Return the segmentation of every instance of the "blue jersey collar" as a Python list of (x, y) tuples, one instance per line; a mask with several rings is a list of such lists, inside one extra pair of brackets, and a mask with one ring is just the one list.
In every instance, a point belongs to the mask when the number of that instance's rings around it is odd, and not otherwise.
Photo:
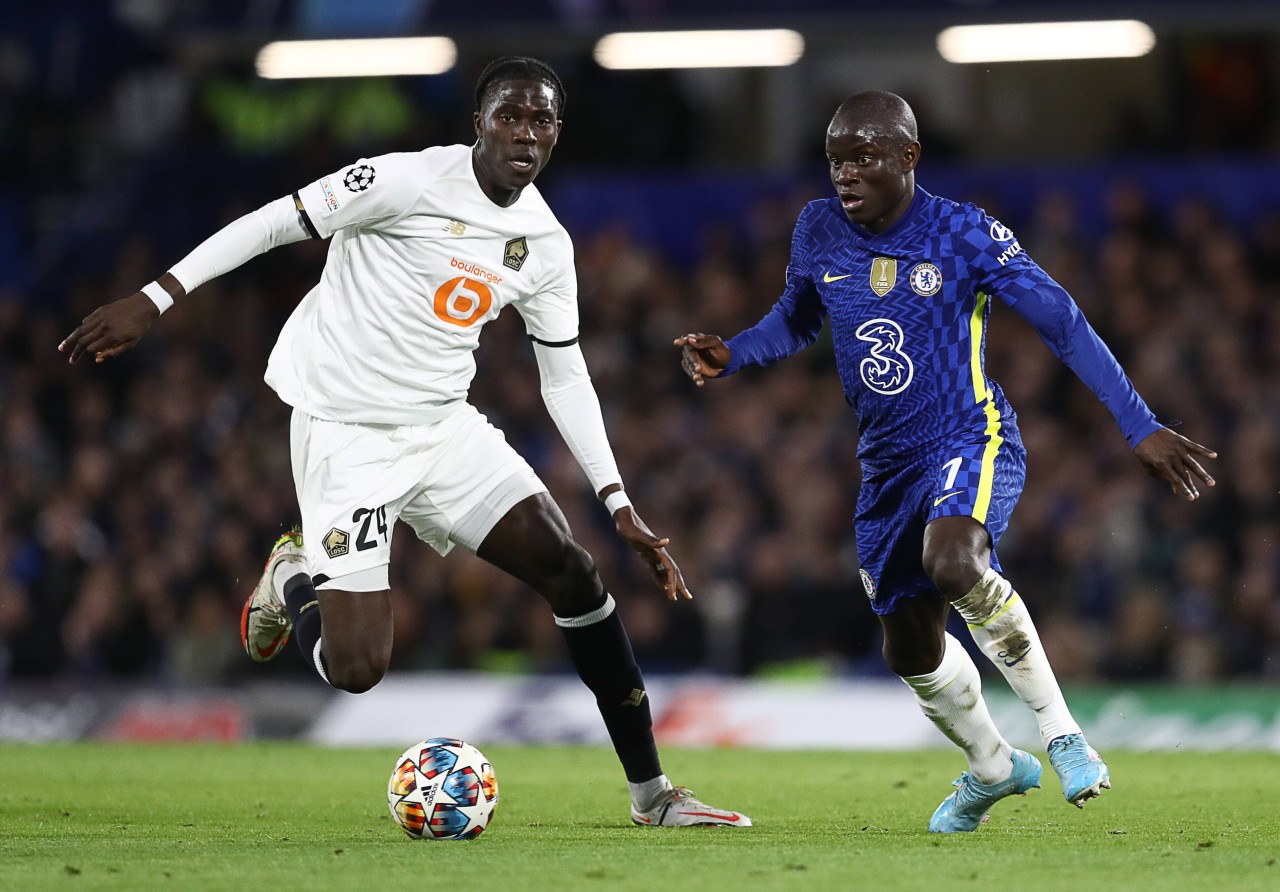
[(905, 213), (888, 229), (883, 232), (874, 234), (869, 232), (861, 226), (850, 221), (849, 224), (860, 240), (870, 245), (884, 245), (889, 243), (901, 233), (912, 227), (923, 214), (923, 208), (928, 205), (933, 196), (917, 184), (914, 191), (911, 203)]

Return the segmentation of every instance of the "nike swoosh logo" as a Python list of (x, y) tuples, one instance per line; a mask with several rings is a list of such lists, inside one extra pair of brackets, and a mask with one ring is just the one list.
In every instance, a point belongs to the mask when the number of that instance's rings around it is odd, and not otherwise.
[[(1028, 656), (1030, 649), (1029, 647), (1028, 649), (1011, 661), (1007, 659), (1003, 659), (1004, 665), (1011, 668), (1019, 663)], [(999, 655), (1003, 658), (1003, 657), (1007, 656), (1006, 652)]]
[(710, 818), (732, 822), (738, 822), (743, 817), (738, 814), (728, 815), (708, 813), (698, 812), (681, 812), (681, 814), (696, 817)]
[(829, 283), (841, 280), (841, 279), (850, 277), (853, 274), (849, 274), (837, 276), (831, 276), (828, 270), (824, 273), (823, 282)]
[(958, 490), (944, 495), (934, 500), (934, 507), (936, 507), (945, 501), (964, 492), (963, 490)]

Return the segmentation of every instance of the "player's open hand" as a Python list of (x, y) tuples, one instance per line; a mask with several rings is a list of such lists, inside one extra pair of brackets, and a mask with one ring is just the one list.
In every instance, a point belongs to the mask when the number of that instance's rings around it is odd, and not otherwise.
[(687, 587), (680, 569), (668, 552), (669, 538), (659, 538), (651, 531), (630, 506), (622, 506), (613, 514), (618, 534), (636, 551), (647, 564), (651, 577), (666, 593), (669, 600), (676, 601), (680, 599), (690, 600), (694, 597)]
[(1198, 498), (1201, 487), (1213, 487), (1216, 481), (1204, 470), (1198, 458), (1217, 459), (1217, 452), (1192, 441), (1167, 428), (1162, 428), (1142, 440), (1135, 449), (1135, 453), (1151, 475), (1169, 484), (1175, 493), (1189, 501)]
[(690, 333), (674, 339), (674, 345), (682, 348), (682, 368), (698, 387), (703, 386), (706, 378), (716, 378), (730, 361), (731, 351), (720, 337), (701, 333)]
[(160, 314), (156, 304), (142, 292), (136, 292), (130, 296), (102, 306), (90, 313), (72, 333), (59, 344), (58, 351), (69, 352), (69, 362), (74, 363), (87, 353), (100, 363), (133, 347), (148, 331)]

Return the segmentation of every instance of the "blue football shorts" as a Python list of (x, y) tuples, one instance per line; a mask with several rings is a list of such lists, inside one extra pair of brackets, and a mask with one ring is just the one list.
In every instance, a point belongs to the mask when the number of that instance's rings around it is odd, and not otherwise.
[(901, 600), (924, 594), (940, 595), (925, 573), (922, 565), (925, 526), (938, 516), (970, 516), (985, 525), (992, 543), (991, 566), (1000, 572), (996, 547), (1024, 486), (1026, 452), (1017, 434), (1006, 427), (1001, 438), (986, 438), (949, 445), (910, 463), (875, 468), (865, 463), (854, 523), (862, 584), (875, 614), (892, 614)]

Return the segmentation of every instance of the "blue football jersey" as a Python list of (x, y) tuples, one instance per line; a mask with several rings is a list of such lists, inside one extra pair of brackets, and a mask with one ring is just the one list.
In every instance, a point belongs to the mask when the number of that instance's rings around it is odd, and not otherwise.
[(809, 202), (796, 223), (784, 294), (760, 323), (726, 342), (732, 351), (728, 374), (748, 364), (769, 364), (812, 344), (826, 320), (830, 321), (838, 370), (846, 397), (859, 416), (859, 458), (872, 463), (910, 461), (958, 439), (973, 441), (1016, 432), (1014, 414), (1000, 389), (984, 372), (984, 341), (992, 297), (997, 297), (1031, 322), (1048, 345), (1108, 406), (1132, 447), (1160, 427), (1104, 343), (1090, 327), (1072, 298), (1028, 256), (1009, 229), (975, 206), (937, 197), (918, 187), (909, 210), (889, 230), (876, 235), (849, 221), (836, 197)]

